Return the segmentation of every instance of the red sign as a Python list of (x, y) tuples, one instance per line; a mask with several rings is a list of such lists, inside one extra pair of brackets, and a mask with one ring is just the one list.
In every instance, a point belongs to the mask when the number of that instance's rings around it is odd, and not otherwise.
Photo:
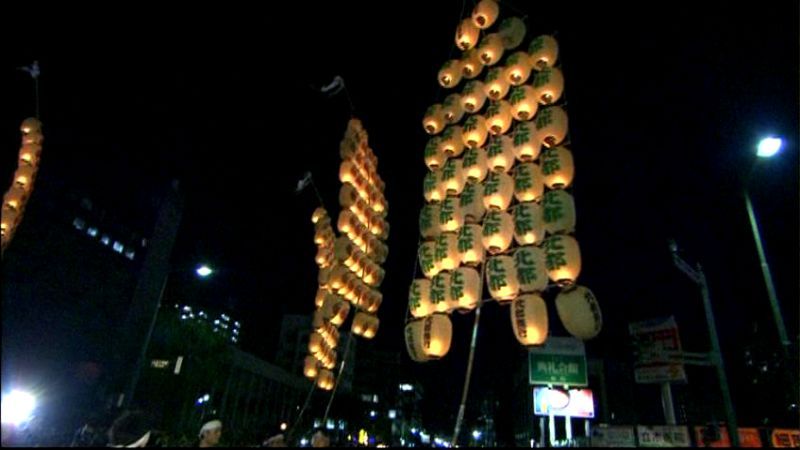
[(796, 429), (774, 429), (771, 434), (772, 447), (784, 448), (789, 447), (800, 447), (800, 430)]
[[(697, 426), (694, 428), (695, 432), (695, 439), (697, 446), (718, 447), (731, 447), (730, 437), (726, 426), (720, 426), (719, 429), (720, 438), (718, 440), (712, 441), (706, 444), (703, 438), (703, 431), (705, 427), (701, 426)], [(738, 428), (739, 442), (739, 447), (763, 447), (759, 432), (757, 428)]]
[(634, 370), (635, 379), (636, 383), (659, 383), (675, 381), (686, 381), (686, 375), (684, 365), (679, 362), (675, 362), (676, 357), (682, 353), (680, 340), (677, 325), (673, 317), (662, 319), (657, 319), (629, 324), (629, 331), (636, 350), (636, 358)]

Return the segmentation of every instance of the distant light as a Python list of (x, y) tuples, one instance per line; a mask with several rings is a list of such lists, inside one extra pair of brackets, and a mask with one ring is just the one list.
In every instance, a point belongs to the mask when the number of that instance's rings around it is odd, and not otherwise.
[(399, 388), (401, 391), (409, 392), (407, 391), (413, 391), (414, 389), (413, 385), (409, 384), (401, 384), (400, 383)]
[(205, 394), (203, 398), (205, 402), (210, 400), (210, 396), (209, 394)]
[(215, 325), (220, 323), (220, 322), (217, 318), (215, 321), (214, 319), (214, 323)]
[(473, 430), (472, 435), (474, 439), (478, 440), (482, 436), (482, 432), (478, 430)]
[(373, 410), (369, 412), (369, 414), (371, 418), (375, 418), (377, 416), (377, 412)]
[(125, 252), (125, 256), (130, 260), (133, 260), (135, 256), (135, 252), (132, 250), (128, 250)]
[(391, 419), (395, 419), (397, 414), (396, 411), (397, 410), (389, 410), (388, 413), (388, 418)]
[(417, 429), (412, 427), (410, 431), (412, 435), (416, 435), (418, 432), (418, 430)]
[(286, 422), (282, 422), (280, 425), (280, 429), (281, 431), (285, 431), (287, 429), (288, 425)]
[(240, 327), (240, 323), (237, 321), (236, 320), (234, 324), (235, 326), (236, 327)]
[(75, 218), (73, 222), (73, 226), (78, 230), (83, 230), (85, 227), (85, 222), (83, 219), (79, 218)]
[(331, 430), (335, 429), (335, 424), (332, 419), (328, 419), (326, 423), (326, 429)]
[(122, 253), (124, 249), (124, 245), (118, 241), (115, 241), (113, 245), (113, 250), (119, 253)]
[(191, 311), (191, 307), (189, 306), (183, 306), (183, 310), (189, 312), (187, 311)]
[(372, 402), (377, 404), (379, 401), (379, 399), (377, 395), (373, 395)]
[(206, 265), (201, 265), (196, 269), (196, 273), (201, 277), (206, 277), (212, 274), (213, 270), (209, 267)]
[(101, 243), (105, 245), (109, 245), (110, 243), (110, 237), (107, 235), (103, 235), (101, 239)]
[(303, 437), (300, 441), (300, 445), (303, 446), (309, 445), (308, 444), (308, 440), (304, 438)]
[(771, 157), (778, 153), (782, 146), (782, 139), (773, 137), (768, 137), (761, 140), (758, 145), (757, 154), (758, 157), (767, 158)]
[(33, 395), (19, 390), (14, 390), (2, 397), (1, 412), (1, 419), (2, 423), (8, 423), (17, 426), (30, 420), (33, 412), (36, 406), (36, 401)]
[(98, 229), (95, 227), (91, 227), (87, 229), (87, 234), (93, 237), (96, 237), (98, 233)]

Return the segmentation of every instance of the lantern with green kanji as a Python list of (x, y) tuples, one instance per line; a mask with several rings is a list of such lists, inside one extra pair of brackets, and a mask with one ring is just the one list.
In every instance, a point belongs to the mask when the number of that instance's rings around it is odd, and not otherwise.
[(507, 58), (505, 62), (506, 69), (504, 75), (509, 83), (513, 86), (519, 86), (525, 83), (531, 75), (532, 68), (529, 56), (525, 51), (520, 51), (514, 53)]
[(439, 146), (439, 151), (449, 158), (458, 156), (463, 152), (464, 144), (462, 137), (462, 127), (458, 125), (449, 125), (443, 132), (440, 137)]
[(487, 97), (485, 91), (485, 84), (478, 80), (473, 80), (466, 83), (461, 95), (461, 102), (466, 112), (471, 113), (469, 114), (475, 113), (482, 109)]
[(441, 265), (435, 260), (436, 248), (436, 240), (423, 242), (420, 246), (418, 254), (420, 267), (427, 278), (432, 279), (441, 269)]
[(480, 29), (486, 29), (493, 25), (499, 15), (499, 5), (493, 0), (481, 0), (474, 6), (471, 16), (472, 20), (476, 27)]
[(476, 269), (469, 267), (460, 267), (452, 273), (450, 281), (450, 297), (455, 303), (455, 308), (468, 311), (474, 309), (480, 300), (480, 275)]
[(511, 244), (514, 233), (514, 222), (511, 215), (503, 211), (496, 211), (489, 211), (484, 221), (482, 231), (482, 243), (484, 248), (491, 254), (497, 254), (503, 252), (508, 249)]
[(426, 202), (440, 202), (445, 196), (446, 192), (442, 188), (443, 185), (440, 183), (442, 168), (428, 173), (427, 173), (424, 179), (423, 192)]
[(451, 275), (446, 272), (439, 272), (431, 281), (431, 287), (430, 298), (434, 308), (434, 312), (445, 313), (449, 312), (453, 302), (450, 293), (450, 287)]
[(438, 265), (440, 271), (443, 270), (454, 270), (459, 266), (460, 260), (458, 249), (458, 244), (457, 235), (454, 233), (441, 233), (436, 238), (434, 242), (434, 263)]
[(544, 246), (546, 253), (546, 264), (549, 278), (554, 282), (561, 286), (567, 286), (575, 283), (581, 269), (581, 257), (578, 243), (572, 236), (566, 235), (554, 235), (544, 240)]
[(521, 292), (527, 293), (534, 292), (542, 292), (547, 288), (548, 282), (548, 275), (546, 263), (546, 254), (543, 248), (531, 245), (526, 245), (518, 248), (514, 253), (514, 260)]
[(451, 88), (456, 86), (460, 82), (462, 75), (462, 69), (460, 60), (456, 59), (452, 59), (445, 62), (438, 72), (438, 80), (440, 85), (445, 88)]
[(514, 238), (519, 245), (539, 244), (545, 239), (545, 232), (544, 223), (542, 219), (542, 209), (540, 205), (534, 202), (522, 202), (513, 208), (514, 230)]
[(413, 317), (417, 318), (424, 317), (433, 313), (434, 307), (430, 297), (431, 281), (423, 278), (421, 279), (415, 279), (412, 283), (409, 290), (409, 310)]
[(516, 271), (512, 257), (505, 255), (491, 257), (487, 260), (486, 273), (486, 281), (491, 297), (501, 303), (505, 303), (514, 299), (518, 294), (519, 288)]
[(304, 376), (310, 379), (316, 379), (318, 372), (317, 360), (311, 355), (305, 357), (304, 362)]
[(467, 51), (463, 54), (461, 59), (463, 76), (467, 79), (472, 79), (478, 76), (482, 72), (484, 65), (480, 59), (477, 49), (474, 48)]
[(482, 241), (482, 226), (477, 224), (467, 224), (462, 227), (458, 235), (458, 250), (461, 263), (468, 266), (476, 266), (484, 261), (485, 252)]
[(424, 158), (426, 166), (432, 171), (438, 169), (446, 161), (447, 157), (440, 149), (441, 138), (437, 136), (431, 138), (426, 145), (424, 151)]
[(537, 139), (535, 124), (533, 121), (523, 121), (516, 123), (511, 135), (513, 140), (513, 149), (515, 157), (522, 162), (529, 162), (535, 160), (539, 155), (541, 144)]
[(488, 170), (488, 163), (485, 150), (479, 147), (471, 147), (465, 151), (462, 161), (462, 169), (464, 175), (468, 181), (479, 182), (483, 181), (487, 174)]
[(457, 232), (464, 223), (463, 213), (460, 204), (460, 198), (456, 196), (448, 196), (441, 204), (439, 211), (439, 219), (438, 217), (439, 229), (442, 232)]
[(537, 139), (543, 145), (548, 148), (553, 147), (561, 143), (567, 135), (568, 127), (568, 118), (566, 112), (559, 106), (549, 106), (540, 110), (535, 119)]
[(566, 330), (573, 336), (583, 340), (587, 340), (596, 337), (602, 329), (602, 316), (599, 304), (594, 295), (589, 289), (583, 286), (576, 285), (560, 292), (556, 299), (556, 308), (560, 319)]
[(419, 362), (424, 362), (430, 359), (423, 350), (423, 331), (425, 324), (424, 319), (417, 319), (407, 323), (404, 329), (404, 334), (407, 353), (412, 361)]
[(508, 93), (511, 86), (505, 76), (505, 67), (501, 66), (488, 69), (483, 85), (483, 91), (486, 97), (492, 100), (499, 100), (505, 97)]
[(498, 33), (489, 33), (482, 38), (477, 49), (481, 60), (486, 66), (492, 66), (499, 62), (499, 60), (503, 57), (504, 51), (502, 39)]
[(439, 134), (443, 129), (445, 123), (444, 112), (441, 104), (434, 104), (426, 110), (423, 120), (423, 125), (426, 132), (431, 135)]
[(514, 171), (514, 196), (520, 202), (529, 202), (539, 200), (544, 194), (544, 185), (543, 178), (540, 167), (536, 163), (529, 162), (517, 165)]
[[(502, 39), (504, 48), (508, 50), (518, 47), (524, 40), (526, 32), (526, 26), (522, 19), (515, 17), (510, 17), (505, 19), (500, 23), (498, 32)], [(527, 58), (527, 53), (523, 52)]]
[(546, 105), (551, 104), (559, 100), (563, 92), (564, 86), (564, 80), (562, 72), (558, 68), (552, 67), (546, 67), (536, 74), (533, 83), (533, 88), (536, 93), (536, 97), (539, 103)]
[(541, 166), (545, 185), (552, 189), (562, 189), (567, 187), (571, 184), (574, 177), (574, 164), (571, 151), (564, 147), (559, 146), (553, 148), (545, 149), (541, 158)]
[(466, 180), (466, 178), (463, 173), (462, 164), (462, 159), (449, 159), (440, 170), (441, 174), (439, 189), (450, 195), (459, 195), (463, 190)]
[(440, 218), (440, 205), (438, 204), (433, 203), (424, 205), (420, 212), (419, 223), (421, 236), (425, 239), (432, 239), (439, 233), (440, 229), (439, 216)]
[(477, 223), (481, 221), (485, 213), (486, 208), (483, 202), (483, 193), (484, 189), (481, 183), (467, 182), (460, 198), (460, 204), (464, 218), (465, 223)]
[(465, 122), (462, 128), (462, 137), (464, 144), (468, 147), (481, 147), (485, 142), (488, 136), (488, 129), (485, 118), (480, 115), (471, 115)]
[(459, 24), (456, 31), (455, 38), (456, 45), (460, 50), (465, 51), (472, 49), (476, 46), (479, 38), (480, 30), (471, 18), (464, 18)]
[(513, 179), (507, 173), (492, 171), (489, 175), (483, 185), (484, 189), (483, 194), (483, 203), (486, 209), (493, 210), (506, 210), (509, 206), (513, 195), (514, 187)]
[(574, 200), (571, 194), (564, 190), (550, 190), (544, 196), (542, 203), (542, 215), (545, 228), (548, 234), (557, 234), (570, 233), (574, 232), (576, 220)]
[(527, 86), (518, 86), (511, 89), (509, 97), (509, 102), (511, 106), (511, 113), (513, 118), (518, 121), (527, 121), (534, 117), (538, 109), (538, 103), (536, 99), (535, 91), (531, 87), (526, 85)]
[(513, 150), (513, 140), (507, 136), (496, 136), (491, 139), (486, 147), (487, 162), (488, 168), (496, 172), (508, 172), (514, 164), (515, 160)]
[(457, 93), (454, 93), (447, 96), (442, 103), (445, 120), (447, 124), (456, 124), (461, 121), (464, 114), (464, 110), (461, 101), (461, 95)]
[(513, 331), (516, 338), (520, 344), (527, 346), (540, 345), (544, 344), (548, 336), (548, 315), (545, 301), (538, 294), (526, 294), (514, 299), (510, 309), (510, 313)]
[[(486, 120), (489, 132), (495, 135), (505, 134), (510, 129), (512, 121), (511, 106), (507, 101), (503, 100), (491, 102), (486, 112)], [(509, 152), (513, 155), (513, 152)]]
[(546, 35), (542, 35), (531, 41), (528, 48), (528, 54), (530, 55), (533, 66), (536, 70), (541, 70), (547, 67), (553, 67), (557, 60), (559, 50), (557, 41), (552, 36)]

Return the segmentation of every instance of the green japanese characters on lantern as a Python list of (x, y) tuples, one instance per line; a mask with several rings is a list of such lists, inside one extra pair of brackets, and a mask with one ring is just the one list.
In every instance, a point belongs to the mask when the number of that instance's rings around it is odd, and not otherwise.
[(512, 133), (514, 156), (521, 161), (526, 162), (532, 161), (539, 156), (541, 145), (537, 138), (535, 130), (535, 124), (531, 121), (525, 122), (523, 121), (516, 124)]
[(568, 127), (568, 120), (566, 112), (559, 106), (548, 106), (540, 110), (535, 118), (537, 139), (546, 147), (552, 147), (561, 143), (566, 138)]
[(464, 176), (470, 181), (479, 182), (483, 181), (487, 174), (488, 170), (488, 165), (486, 153), (482, 148), (476, 147), (470, 147), (464, 154), (462, 161), (462, 168)]
[(484, 258), (484, 249), (482, 243), (482, 226), (475, 224), (467, 224), (462, 227), (458, 235), (458, 251), (462, 263), (469, 266), (475, 266), (481, 263)]
[(433, 313), (434, 312), (434, 308), (430, 298), (431, 281), (427, 279), (417, 279), (413, 281), (409, 290), (409, 308), (411, 313), (415, 318), (424, 317)]
[(445, 164), (441, 170), (441, 176), (439, 189), (451, 195), (460, 195), (463, 189), (466, 179), (463, 173), (462, 162), (460, 159), (450, 159)]
[(541, 162), (545, 185), (551, 189), (562, 189), (567, 187), (572, 183), (574, 176), (574, 166), (572, 154), (567, 148), (559, 146), (547, 149), (542, 153)]
[(491, 172), (484, 183), (483, 201), (484, 205), (487, 209), (493, 209), (506, 210), (510, 204), (513, 193), (513, 179), (507, 174), (503, 172)]
[(479, 115), (472, 115), (466, 120), (462, 129), (462, 140), (467, 147), (481, 147), (485, 142), (488, 135), (488, 130), (485, 118)]
[(434, 259), (434, 263), (439, 265), (440, 270), (453, 270), (458, 267), (460, 260), (458, 252), (457, 236), (453, 233), (442, 233), (435, 239)]
[(513, 219), (508, 213), (501, 211), (490, 211), (484, 220), (482, 235), (482, 241), (484, 248), (493, 254), (503, 252), (509, 248), (513, 237)]
[(546, 231), (551, 234), (562, 233), (570, 233), (574, 231), (576, 219), (574, 201), (571, 195), (567, 192), (563, 190), (552, 190), (546, 193), (542, 202), (543, 216)]
[(438, 274), (441, 269), (440, 264), (438, 264), (435, 258), (436, 242), (435, 240), (433, 241), (428, 241), (421, 244), (419, 251), (419, 261), (420, 267), (425, 275), (429, 279)]
[(447, 312), (450, 305), (450, 291), (449, 293), (451, 275), (445, 272), (441, 272), (432, 279), (431, 286), (430, 296), (435, 312)]
[(519, 245), (523, 245), (538, 244), (543, 241), (545, 234), (544, 224), (542, 220), (542, 209), (539, 204), (532, 202), (524, 202), (517, 205), (514, 209), (514, 235), (515, 239)]
[(581, 259), (579, 247), (577, 241), (572, 237), (568, 235), (552, 235), (544, 241), (544, 245), (546, 253), (546, 265), (550, 279), (562, 286), (570, 285), (574, 283), (580, 273), (581, 267)]
[(518, 282), (513, 260), (510, 256), (496, 256), (489, 258), (487, 262), (486, 279), (489, 289), (490, 295), (496, 300), (500, 302), (505, 302), (513, 300), (517, 295), (519, 291)]
[(513, 142), (511, 138), (507, 136), (501, 136), (492, 138), (486, 150), (487, 160), (488, 167), (495, 171), (506, 172), (511, 169), (515, 161), (513, 151)]
[(440, 221), (439, 223), (440, 212), (439, 205), (435, 204), (426, 204), (421, 210), (419, 219), (420, 233), (424, 238), (429, 239), (435, 237), (440, 230)]
[(483, 194), (484, 190), (482, 184), (477, 183), (467, 182), (460, 198), (460, 204), (464, 217), (465, 223), (475, 223), (480, 222), (485, 212), (485, 207), (483, 201)]
[(426, 164), (431, 171), (436, 170), (443, 164), (446, 159), (446, 155), (440, 151), (440, 147), (441, 137), (432, 137), (425, 146), (424, 153), (424, 159)]
[(486, 99), (485, 86), (481, 81), (473, 80), (465, 84), (463, 91), (462, 89), (461, 103), (465, 111), (471, 114), (479, 111), (484, 106)]
[(505, 97), (508, 93), (510, 88), (510, 84), (504, 76), (505, 67), (495, 67), (488, 70), (483, 85), (483, 92), (485, 96), (492, 100), (499, 100)]
[(546, 257), (544, 249), (533, 246), (524, 246), (517, 249), (514, 255), (514, 260), (521, 292), (540, 292), (547, 288), (548, 278), (546, 264)]
[(442, 188), (440, 181), (442, 169), (427, 173), (424, 179), (423, 191), (426, 201), (431, 202), (437, 202), (442, 200), (445, 196), (445, 192)]
[(517, 200), (521, 202), (535, 201), (541, 198), (544, 193), (544, 187), (543, 178), (539, 166), (534, 163), (530, 162), (518, 165), (515, 170), (514, 175), (514, 195)]
[(463, 224), (464, 220), (460, 204), (460, 200), (458, 197), (448, 196), (441, 204), (439, 216), (440, 231), (447, 232), (454, 232), (459, 230)]

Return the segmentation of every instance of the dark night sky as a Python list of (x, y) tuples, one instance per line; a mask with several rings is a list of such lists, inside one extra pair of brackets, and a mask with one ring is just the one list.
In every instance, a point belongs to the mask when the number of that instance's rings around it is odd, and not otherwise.
[[(329, 210), (336, 210), (338, 146), (350, 114), (345, 96), (327, 99), (312, 91), (341, 74), (379, 160), (379, 171), (386, 183), (391, 229), (378, 347), (404, 352), (402, 334), (408, 286), (414, 273), (418, 211), (422, 207), (423, 149), (427, 139), (420, 122), (425, 108), (450, 92), (439, 88), (434, 77), (442, 62), (455, 54), (453, 38), (463, 5), (458, 1), (387, 4), (372, 1), (357, 6), (297, 4), (297, 9), (196, 11), (186, 16), (118, 11), (102, 21), (85, 16), (68, 21), (42, 19), (43, 34), (6, 36), (5, 43), (20, 43), (3, 58), (2, 109), (3, 168), (17, 149), (19, 121), (34, 111), (29, 80), (13, 69), (38, 58), (42, 66), (41, 108), (47, 138), (43, 158), (65, 176), (73, 176), (129, 221), (146, 223), (146, 194), (173, 176), (181, 180), (187, 205), (172, 261), (179, 267), (203, 259), (225, 270), (205, 289), (190, 288), (205, 301), (229, 302), (243, 318), (245, 348), (271, 359), (282, 314), (312, 312), (316, 273), (310, 216), (317, 202), (310, 189), (297, 197), (293, 192), (297, 179), (311, 169)], [(629, 321), (676, 314), (686, 350), (706, 351), (702, 304), (696, 290), (672, 265), (666, 240), (675, 237), (691, 259), (702, 262), (708, 277), (723, 349), (737, 349), (754, 322), (771, 329), (770, 312), (741, 192), (758, 138), (771, 133), (785, 138), (784, 152), (756, 168), (750, 186), (787, 327), (793, 337), (798, 335), (798, 13), (795, 1), (707, 8), (671, 3), (648, 10), (620, 6), (511, 2), (530, 9), (526, 42), (539, 34), (558, 32), (576, 174), (574, 188), (583, 265), (580, 282), (594, 290), (604, 312), (604, 332), (586, 346), (590, 356), (624, 355)], [(425, 379), (431, 399), (442, 399), (441, 415), (455, 414), (472, 315), (454, 318), (455, 337), (452, 352), (445, 360), (413, 368)], [(510, 353), (493, 349), (515, 346), (505, 310), (489, 304), (484, 322), (485, 338), (479, 345), (474, 390), (503, 379), (492, 370)], [(501, 5), (501, 16), (517, 15)]]

